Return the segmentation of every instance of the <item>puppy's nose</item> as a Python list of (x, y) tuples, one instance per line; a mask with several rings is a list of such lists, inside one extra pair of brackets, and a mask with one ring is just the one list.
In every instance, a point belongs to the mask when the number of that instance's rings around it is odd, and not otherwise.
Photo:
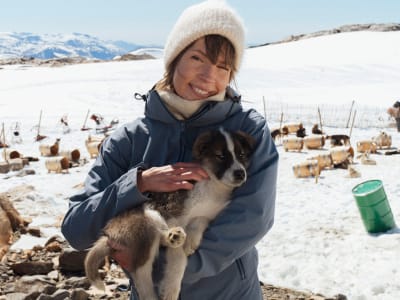
[(242, 169), (238, 169), (233, 172), (234, 178), (235, 180), (240, 181), (244, 180), (246, 176), (245, 171)]

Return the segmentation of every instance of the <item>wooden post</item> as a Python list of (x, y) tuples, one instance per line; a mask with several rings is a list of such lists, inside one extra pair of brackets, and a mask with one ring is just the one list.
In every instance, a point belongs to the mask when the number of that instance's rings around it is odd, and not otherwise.
[(88, 110), (85, 118), (83, 125), (81, 129), (83, 131), (87, 130), (89, 128), (86, 128), (86, 123), (90, 112), (89, 108)]
[(355, 102), (353, 99), (352, 104), (350, 110), (349, 115), (346, 126), (346, 128), (348, 128), (352, 112), (352, 110)]
[(264, 116), (265, 120), (267, 118), (266, 109), (266, 105), (265, 98), (263, 95), (263, 102)]
[(41, 136), (40, 135), (40, 130), (41, 122), (42, 114), (42, 110), (40, 110), (40, 115), (39, 120), (37, 133), (37, 137)]
[(283, 117), (283, 112), (281, 112), (280, 122), (279, 129), (282, 129)]
[(6, 149), (7, 147), (5, 135), (4, 123), (2, 123), (2, 134), (0, 136), (0, 143), (2, 142), (1, 140), (1, 136), (3, 136), (4, 152), (4, 157), (6, 162), (7, 162), (6, 153)]
[(349, 134), (349, 137), (351, 137), (352, 130), (354, 125), (356, 113), (357, 112), (355, 109), (354, 113), (351, 126)]
[(318, 105), (318, 110), (319, 120), (320, 124), (321, 132), (323, 132), (322, 121), (320, 110), (319, 106)]

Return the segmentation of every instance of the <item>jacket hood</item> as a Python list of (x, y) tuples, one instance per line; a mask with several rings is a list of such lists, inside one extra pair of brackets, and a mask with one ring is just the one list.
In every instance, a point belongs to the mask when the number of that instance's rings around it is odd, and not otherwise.
[(150, 90), (146, 97), (145, 116), (151, 119), (170, 124), (180, 122), (186, 122), (193, 126), (197, 127), (214, 124), (222, 121), (228, 118), (237, 112), (242, 110), (241, 98), (232, 88), (227, 88), (226, 96), (224, 101), (213, 101), (211, 100), (202, 107), (191, 117), (185, 121), (181, 121), (175, 118), (171, 112), (168, 109), (160, 97), (156, 90)]

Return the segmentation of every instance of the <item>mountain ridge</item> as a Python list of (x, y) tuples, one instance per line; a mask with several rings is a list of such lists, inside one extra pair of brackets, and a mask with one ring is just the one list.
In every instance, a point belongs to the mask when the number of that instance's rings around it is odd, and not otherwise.
[(364, 31), (375, 31), (379, 32), (396, 31), (400, 31), (400, 23), (367, 23), (363, 24), (349, 24), (336, 27), (332, 29), (317, 31), (315, 32), (296, 35), (291, 35), (286, 38), (278, 41), (265, 43), (257, 45), (251, 46), (249, 48), (254, 48), (264, 46), (285, 43), (292, 42), (300, 40), (322, 36), (335, 34), (347, 32)]
[(26, 58), (47, 59), (55, 59), (71, 57), (83, 57), (87, 59), (91, 59), (108, 60), (112, 59), (116, 56), (125, 54), (132, 51), (145, 47), (144, 45), (135, 44), (122, 41), (106, 41), (90, 35), (81, 33), (59, 34), (38, 34), (26, 32), (0, 32), (0, 59)]

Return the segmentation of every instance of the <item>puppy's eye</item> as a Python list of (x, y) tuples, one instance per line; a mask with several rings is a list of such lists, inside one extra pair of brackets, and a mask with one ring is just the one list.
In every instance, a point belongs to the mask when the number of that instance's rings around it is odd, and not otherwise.
[(238, 158), (240, 159), (244, 159), (246, 157), (246, 153), (243, 151), (239, 153), (238, 154)]
[(215, 155), (217, 159), (222, 160), (226, 159), (225, 158), (225, 156), (221, 153), (216, 153)]

